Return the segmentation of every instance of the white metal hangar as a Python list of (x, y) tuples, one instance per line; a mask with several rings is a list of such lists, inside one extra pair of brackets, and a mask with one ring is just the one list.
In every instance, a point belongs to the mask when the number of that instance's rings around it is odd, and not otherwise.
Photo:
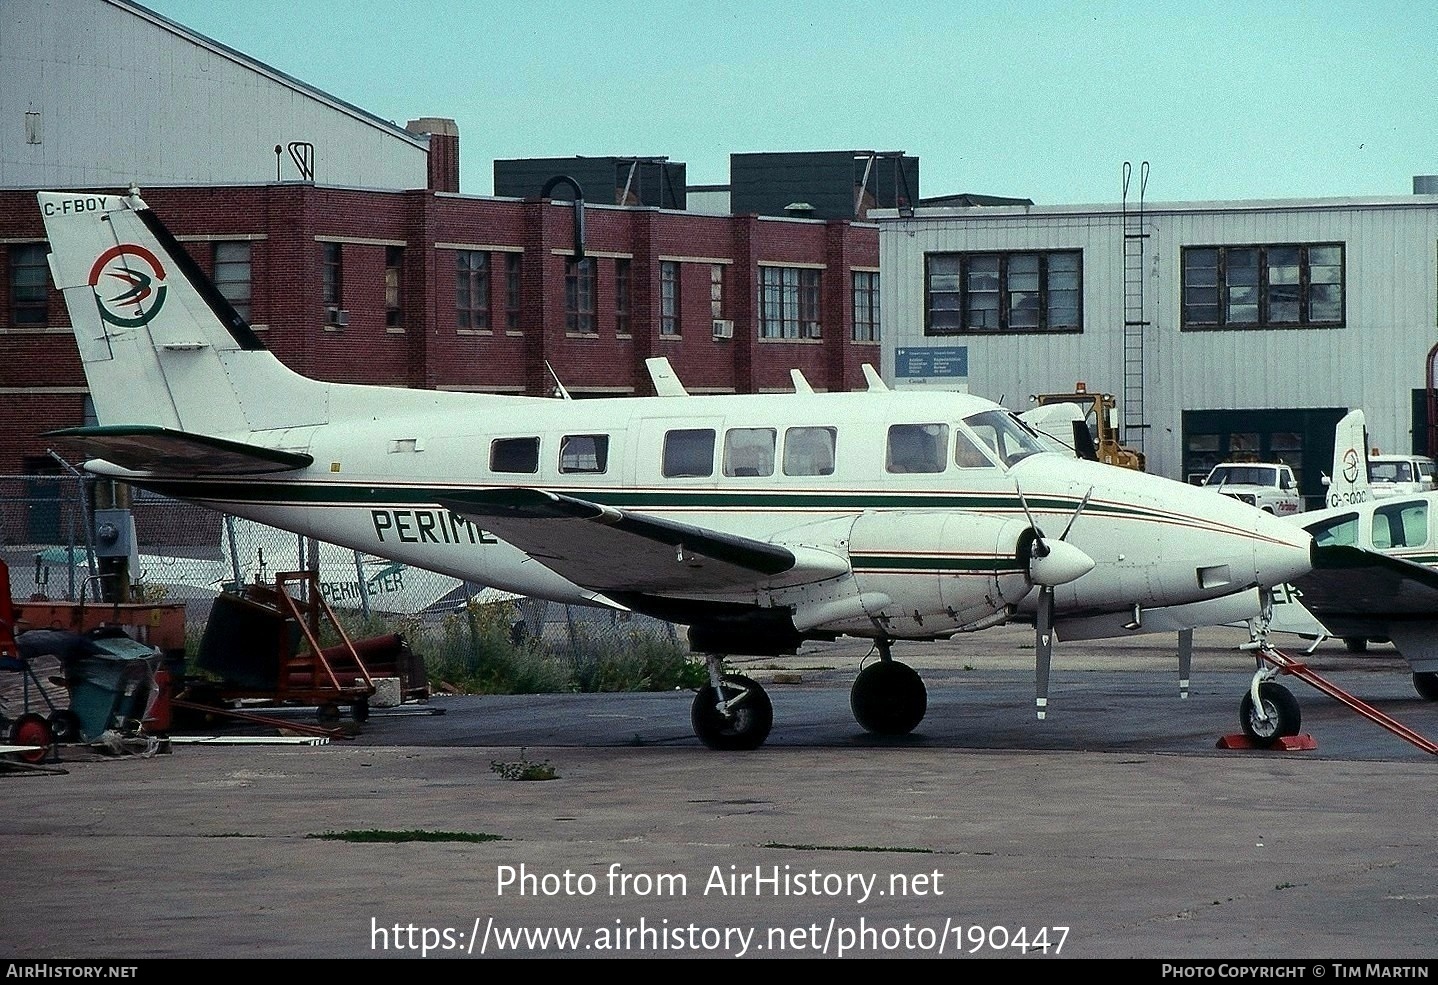
[(1321, 475), (1330, 465), (1334, 423), (1350, 408), (1365, 409), (1372, 446), (1395, 452), (1428, 447), (1428, 354), (1438, 340), (1438, 186), (1420, 176), (1410, 197), (1022, 207), (928, 208), (872, 211), (879, 224), (885, 378), (897, 385), (969, 389), (1023, 411), (1031, 394), (1071, 391), (1077, 381), (1118, 396), (1126, 443), (1142, 447), (1151, 473), (1192, 478), (1226, 457), (1281, 459), (1294, 467), (1310, 504), (1322, 493)]

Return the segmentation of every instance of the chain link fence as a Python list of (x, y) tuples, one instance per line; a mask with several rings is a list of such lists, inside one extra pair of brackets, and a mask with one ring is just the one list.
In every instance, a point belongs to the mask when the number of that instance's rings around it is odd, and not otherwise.
[[(693, 668), (678, 626), (635, 614), (529, 599), (135, 489), (129, 505), (135, 540), (130, 554), (131, 601), (184, 603), (188, 638), (198, 643), (217, 594), (256, 582), (272, 584), (277, 573), (315, 570), (320, 592), (353, 637), (400, 632), (426, 659), (431, 678), (440, 683), (476, 680), (494, 690), (624, 690), (687, 684)], [(105, 535), (97, 536), (94, 476), (0, 476), (0, 555), (9, 566), (12, 594), (18, 600), (98, 601), (102, 595), (96, 551), (104, 552)], [(672, 667), (667, 671), (654, 666), (656, 660)]]

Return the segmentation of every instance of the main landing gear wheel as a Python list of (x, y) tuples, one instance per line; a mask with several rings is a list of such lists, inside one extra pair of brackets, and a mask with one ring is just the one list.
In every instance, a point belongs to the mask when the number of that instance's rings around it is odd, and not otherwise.
[(1412, 674), (1413, 685), (1417, 694), (1429, 701), (1438, 701), (1438, 672), (1416, 672)]
[(1297, 735), (1301, 726), (1301, 711), (1297, 700), (1284, 686), (1271, 682), (1264, 682), (1259, 685), (1259, 697), (1264, 716), (1260, 718), (1253, 702), (1251, 691), (1246, 691), (1240, 705), (1240, 719), (1243, 731), (1257, 746), (1268, 747), (1274, 745), (1283, 737)]
[(691, 721), (696, 735), (709, 748), (722, 751), (753, 750), (764, 742), (772, 727), (773, 714), (771, 701), (761, 686), (745, 675), (729, 674), (721, 677), (723, 699), (727, 704), (725, 711), (719, 708), (719, 698), (712, 684), (707, 684), (698, 691), (692, 704)]
[(924, 718), (927, 708), (926, 688), (918, 673), (907, 665), (896, 661), (883, 659), (862, 669), (851, 687), (851, 710), (858, 723), (868, 732), (880, 735), (903, 735), (912, 731)]
[(1343, 640), (1346, 648), (1350, 653), (1359, 654), (1367, 652), (1368, 646), (1368, 640), (1364, 637), (1348, 637)]
[(76, 713), (70, 709), (58, 709), (50, 713), (47, 720), (50, 726), (54, 741), (61, 744), (73, 743), (82, 741), (81, 721)]

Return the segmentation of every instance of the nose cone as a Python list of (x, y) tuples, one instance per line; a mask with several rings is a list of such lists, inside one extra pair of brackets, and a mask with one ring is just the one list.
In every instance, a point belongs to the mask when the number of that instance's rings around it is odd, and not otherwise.
[(1040, 554), (1038, 547), (1039, 541), (1035, 541), (1034, 552), (1029, 564), (1029, 577), (1035, 584), (1052, 587), (1074, 581), (1094, 568), (1096, 563), (1088, 554), (1071, 544), (1056, 540), (1044, 541), (1045, 554)]

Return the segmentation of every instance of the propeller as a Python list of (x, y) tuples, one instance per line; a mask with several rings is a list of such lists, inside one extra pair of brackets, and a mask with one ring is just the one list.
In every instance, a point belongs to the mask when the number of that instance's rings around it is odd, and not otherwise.
[(1034, 536), (1029, 544), (1028, 578), (1039, 590), (1035, 643), (1036, 665), (1036, 707), (1038, 719), (1045, 720), (1052, 653), (1055, 600), (1055, 587), (1076, 580), (1095, 566), (1094, 560), (1082, 550), (1065, 541), (1077, 519), (1089, 502), (1094, 488), (1088, 490), (1057, 540), (1048, 539), (1037, 525), (1021, 488), (1016, 484), (1016, 490)]

